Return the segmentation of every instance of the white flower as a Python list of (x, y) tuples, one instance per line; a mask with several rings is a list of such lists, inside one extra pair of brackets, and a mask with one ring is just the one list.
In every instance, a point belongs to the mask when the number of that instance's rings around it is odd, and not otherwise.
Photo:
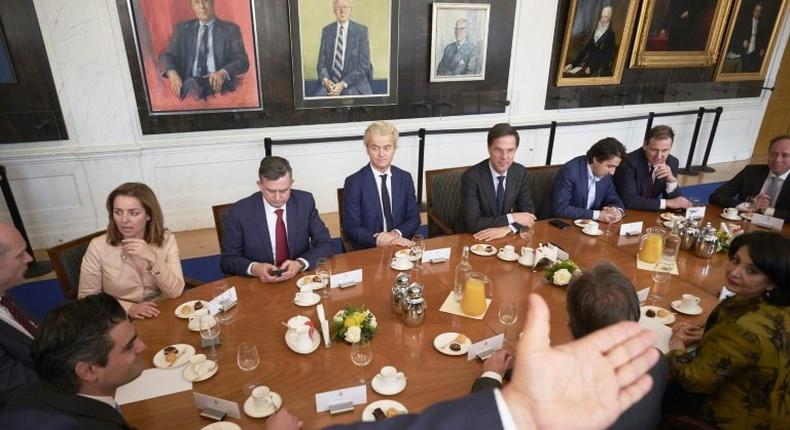
[(343, 323), (344, 319), (344, 312), (345, 311), (341, 310), (334, 315), (333, 320), (338, 323)]
[(355, 343), (359, 341), (361, 337), (361, 328), (358, 326), (352, 326), (347, 328), (344, 338), (348, 343)]
[(376, 329), (377, 325), (377, 320), (375, 316), (371, 314), (370, 317), (369, 323), (369, 327), (372, 329)]
[(563, 268), (564, 269), (557, 270), (554, 274), (552, 280), (555, 285), (562, 286), (566, 285), (571, 281), (572, 275), (568, 270)]

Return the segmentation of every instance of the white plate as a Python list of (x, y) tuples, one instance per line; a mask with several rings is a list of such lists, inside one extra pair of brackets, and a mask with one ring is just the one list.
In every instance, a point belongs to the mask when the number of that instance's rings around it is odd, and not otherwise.
[(748, 212), (744, 212), (739, 215), (742, 219), (743, 219), (751, 221), (752, 217), (753, 219), (753, 214)]
[(582, 232), (587, 235), (594, 236), (599, 236), (604, 234), (604, 232), (600, 229), (595, 230), (595, 232), (589, 232), (583, 229)]
[(295, 352), (302, 354), (307, 354), (311, 353), (317, 349), (320, 344), (320, 336), (317, 330), (313, 330), (312, 340), (313, 342), (310, 348), (306, 350), (298, 350), (288, 339), (287, 332), (286, 330), (285, 341), (288, 347)]
[[(174, 313), (178, 318), (187, 319), (191, 316), (194, 311), (194, 304), (199, 301), (203, 303), (203, 307), (207, 309), (208, 302), (204, 300), (192, 300), (181, 304), (175, 308)], [(190, 310), (188, 313), (182, 313), (182, 308), (185, 306), (189, 306)]]
[[(192, 322), (188, 323), (188, 328), (190, 331), (199, 332), (200, 330), (197, 320), (192, 320), (194, 321), (194, 325), (193, 326)], [(207, 328), (211, 328), (214, 327), (217, 323), (217, 319), (212, 317), (211, 322), (212, 320), (212, 325)]]
[(220, 421), (218, 422), (212, 423), (206, 426), (201, 428), (201, 430), (242, 430), (238, 424), (232, 422), (226, 421)]
[[(475, 244), (470, 247), (470, 251), (474, 254), (480, 256), (492, 256), (496, 254), (498, 250), (493, 245), (481, 244)], [(489, 252), (488, 247), (491, 247)]]
[[(651, 319), (666, 325), (670, 325), (674, 323), (676, 319), (675, 315), (671, 312), (661, 307), (647, 305), (640, 307), (641, 318)], [(652, 310), (657, 313), (660, 309), (668, 313), (668, 316), (662, 318), (657, 315), (653, 317), (648, 317), (646, 314), (647, 310)]]
[[(297, 301), (295, 295), (294, 299), (294, 303), (298, 306), (307, 307), (312, 306), (320, 302), (321, 298), (321, 296), (320, 295), (313, 292), (308, 293), (313, 295), (306, 301)], [(299, 294), (301, 293), (296, 293)]]
[(399, 380), (391, 386), (386, 386), (383, 382), (383, 378), (380, 374), (376, 374), (373, 378), (371, 382), (371, 388), (376, 392), (382, 395), (395, 395), (403, 391), (406, 387), (407, 381), (405, 376)]
[(518, 254), (514, 252), (514, 253), (509, 256), (508, 256), (501, 252), (500, 251), (497, 255), (498, 258), (504, 261), (506, 261), (510, 262), (518, 260), (519, 256)]
[(665, 212), (660, 214), (660, 218), (666, 221), (670, 221), (674, 219), (677, 215), (669, 212)]
[(393, 269), (396, 270), (400, 271), (404, 271), (412, 269), (414, 267), (414, 263), (410, 262), (412, 261), (407, 261), (408, 264), (404, 266), (395, 266), (394, 262), (391, 262), (389, 266)]
[(661, 224), (665, 227), (670, 228), (670, 229), (674, 227), (675, 222), (673, 221), (665, 221)]
[(192, 365), (184, 367), (182, 374), (183, 378), (188, 381), (193, 382), (200, 382), (208, 379), (215, 375), (218, 371), (219, 367), (217, 363), (211, 360), (206, 361), (214, 363), (214, 367), (210, 370), (202, 375), (197, 375)]
[(279, 394), (275, 392), (271, 392), (271, 398), (273, 407), (265, 411), (256, 409), (254, 405), (254, 401), (252, 397), (248, 397), (245, 401), (243, 405), (244, 413), (252, 418), (262, 418), (267, 417), (275, 413), (282, 405), (282, 398)]
[[(433, 346), (440, 352), (447, 355), (456, 356), (468, 354), (467, 353), (472, 343), (468, 336), (467, 337), (465, 343), (460, 343), (461, 349), (458, 351), (454, 351), (450, 349), (448, 343), (453, 343), (450, 341), (453, 341), (459, 333), (453, 332), (446, 332), (436, 336), (433, 341)], [(448, 347), (441, 348), (446, 345)]]
[(395, 253), (395, 257), (400, 258), (406, 258), (413, 262), (417, 260), (417, 257), (411, 253), (410, 249), (401, 249), (396, 252)]
[(680, 306), (681, 304), (681, 300), (676, 300), (672, 302), (671, 303), (671, 307), (675, 310), (681, 313), (689, 315), (698, 315), (702, 313), (703, 311), (702, 307), (698, 305), (697, 304), (696, 309), (690, 310), (685, 310)]
[(584, 228), (589, 225), (598, 225), (598, 223), (592, 220), (588, 219), (578, 219), (573, 222), (577, 227)]
[(742, 220), (742, 217), (738, 215), (732, 216), (729, 215), (724, 212), (720, 212), (720, 217), (728, 220), (734, 221), (738, 221)]
[(177, 358), (174, 362), (170, 363), (165, 360), (164, 348), (158, 351), (153, 358), (153, 363), (156, 367), (164, 369), (173, 368), (177, 368), (182, 366), (189, 362), (189, 360), (195, 353), (195, 348), (188, 344), (176, 344), (172, 345), (169, 345), (177, 348), (179, 352)]
[(296, 287), (300, 289), (305, 286), (311, 286), (313, 290), (321, 289), (323, 286), (321, 282), (313, 282), (314, 275), (308, 275), (304, 276), (297, 280)]
[(379, 400), (371, 403), (363, 410), (361, 418), (363, 422), (371, 422), (375, 421), (375, 417), (373, 416), (373, 412), (376, 408), (380, 408), (385, 413), (389, 408), (393, 408), (397, 409), (403, 413), (401, 414), (407, 414), (408, 411), (404, 405), (399, 402), (392, 400), (387, 399), (383, 400)]

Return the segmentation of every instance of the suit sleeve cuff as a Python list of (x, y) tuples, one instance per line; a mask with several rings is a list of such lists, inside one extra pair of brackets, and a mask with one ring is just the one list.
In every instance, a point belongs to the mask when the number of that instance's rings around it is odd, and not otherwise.
[(769, 208), (771, 207), (764, 209), (764, 215), (769, 216), (774, 216), (775, 210), (775, 208)]
[(253, 266), (255, 263), (256, 262), (252, 262), (247, 268), (246, 272), (248, 276), (256, 276), (252, 271)]
[(504, 430), (517, 430), (518, 428), (501, 393), (500, 389), (493, 389), (496, 404), (502, 424)]
[(403, 236), (402, 232), (401, 231), (397, 229), (393, 229), (392, 232), (394, 232), (400, 237), (398, 238), (402, 238)]
[(659, 209), (662, 210), (666, 209), (666, 199), (662, 199), (658, 200), (660, 201)]
[(506, 215), (508, 223), (508, 224), (512, 225), (514, 223), (514, 219), (513, 215), (509, 213), (509, 214)]
[(502, 375), (498, 374), (497, 372), (491, 371), (486, 371), (480, 376), (483, 378), (489, 378), (498, 381), (501, 385), (503, 380)]
[(665, 189), (667, 194), (670, 194), (674, 192), (678, 187), (678, 183), (676, 182), (671, 182), (673, 183), (668, 182), (666, 183), (666, 187)]
[(302, 273), (310, 268), (310, 264), (309, 263), (306, 259), (302, 258), (298, 258), (297, 261), (302, 262), (304, 266), (303, 270), (302, 268)]
[(597, 221), (600, 217), (600, 211), (598, 210), (593, 210), (593, 214), (592, 219)]

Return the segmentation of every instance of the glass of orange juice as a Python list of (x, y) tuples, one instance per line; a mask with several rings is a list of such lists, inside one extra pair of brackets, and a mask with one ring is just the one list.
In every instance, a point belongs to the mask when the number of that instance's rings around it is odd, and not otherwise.
[(492, 284), (490, 279), (484, 274), (477, 272), (468, 272), (465, 276), (465, 282), (463, 295), (460, 305), (463, 312), (471, 316), (479, 316), (485, 313), (487, 308), (486, 299), (492, 297)]

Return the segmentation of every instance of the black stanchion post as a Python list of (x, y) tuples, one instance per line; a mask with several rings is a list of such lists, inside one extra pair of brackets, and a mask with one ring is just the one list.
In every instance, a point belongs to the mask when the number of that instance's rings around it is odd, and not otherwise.
[(650, 111), (648, 115), (647, 120), (645, 135), (646, 136), (647, 136), (652, 127), (654, 118), (655, 116), (655, 112)]
[(0, 186), (15, 227), (20, 232), (26, 243), (27, 251), (33, 259), (29, 264), (24, 276), (26, 279), (43, 275), (53, 270), (51, 263), (48, 261), (37, 261), (33, 252), (33, 250), (13, 195), (6, 173), (6, 167), (0, 165)]
[(421, 128), (418, 130), (419, 144), (418, 156), (417, 195), (417, 201), (421, 208), (422, 206), (423, 181), (424, 173), (425, 145), (426, 128)]
[(545, 165), (551, 165), (551, 163), (553, 152), (554, 142), (556, 133), (557, 123), (556, 121), (552, 121), (551, 123), (547, 153)]
[(701, 126), (702, 121), (705, 111), (704, 107), (700, 107), (697, 113), (697, 118), (694, 130), (691, 141), (691, 143), (685, 167), (680, 169), (679, 168), (677, 173), (691, 176), (695, 176), (699, 175), (699, 172), (692, 170), (691, 165), (694, 155), (696, 147), (696, 144)]
[(272, 155), (272, 151), (273, 141), (271, 138), (267, 137), (264, 140), (265, 152), (265, 156), (267, 156), (267, 157)]
[(711, 173), (717, 170), (713, 168), (708, 166), (707, 165), (715, 136), (720, 118), (723, 111), (723, 107), (717, 107), (715, 111), (715, 115), (714, 120), (712, 125), (703, 160), (701, 165), (693, 166), (692, 165), (692, 169), (696, 171), (703, 172)]

